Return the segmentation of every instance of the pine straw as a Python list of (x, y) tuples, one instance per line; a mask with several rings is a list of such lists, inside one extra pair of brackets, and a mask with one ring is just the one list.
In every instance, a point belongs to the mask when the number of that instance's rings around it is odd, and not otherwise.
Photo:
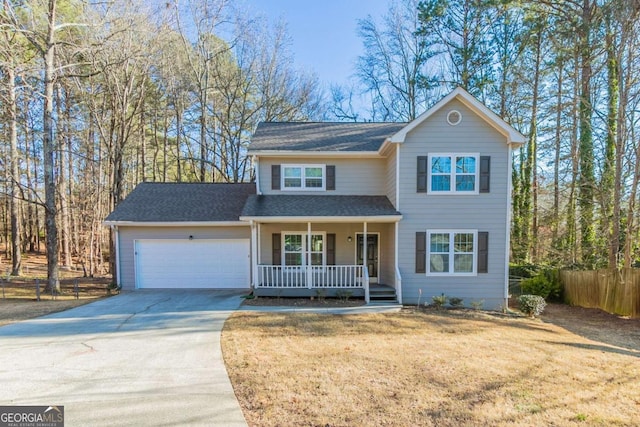
[(226, 366), (248, 423), (253, 426), (404, 426), (413, 425), (436, 426), (590, 425), (623, 426), (640, 425), (640, 341), (624, 347), (590, 340), (546, 321), (501, 316), (464, 310), (420, 312), (405, 310), (395, 314), (355, 315), (344, 316), (322, 314), (237, 312), (226, 322), (221, 339)]

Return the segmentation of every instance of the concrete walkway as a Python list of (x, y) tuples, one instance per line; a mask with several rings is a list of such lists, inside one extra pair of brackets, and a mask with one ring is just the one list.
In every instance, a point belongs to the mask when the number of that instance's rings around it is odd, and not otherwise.
[(385, 313), (398, 312), (402, 309), (402, 305), (396, 304), (369, 304), (365, 305), (350, 307), (309, 307), (301, 306), (297, 307), (293, 306), (252, 306), (244, 305), (240, 307), (239, 311), (268, 312), (282, 312), (307, 313), (344, 314), (362, 314)]
[(174, 291), (163, 290), (129, 292), (70, 310), (40, 318), (0, 327), (0, 405), (64, 405), (66, 426), (247, 426), (230, 383), (220, 350), (220, 334), (224, 321), (241, 303), (241, 293), (229, 291)]

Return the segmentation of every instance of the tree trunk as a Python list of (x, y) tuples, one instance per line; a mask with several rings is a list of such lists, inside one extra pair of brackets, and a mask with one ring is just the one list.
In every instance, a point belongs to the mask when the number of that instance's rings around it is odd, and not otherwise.
[(18, 198), (18, 183), (20, 179), (19, 159), (17, 145), (17, 106), (15, 80), (15, 71), (11, 64), (6, 68), (8, 84), (9, 135), (10, 141), (10, 163), (11, 173), (9, 187), (10, 203), (12, 262), (11, 275), (16, 276), (21, 276), (21, 235), (20, 212), (20, 206)]
[(48, 288), (60, 292), (58, 257), (58, 231), (56, 222), (57, 218), (56, 195), (57, 191), (54, 173), (55, 169), (55, 157), (56, 145), (53, 132), (53, 108), (55, 77), (54, 70), (55, 53), (54, 30), (56, 19), (56, 12), (57, 0), (48, 0), (48, 27), (46, 43), (44, 54), (44, 101), (43, 124), (43, 160), (45, 191), (45, 220)]
[(580, 42), (580, 87), (579, 110), (579, 163), (580, 167), (579, 184), (579, 196), (582, 262), (589, 268), (596, 266), (595, 242), (594, 212), (593, 208), (595, 184), (592, 124), (591, 122), (593, 111), (591, 88), (592, 67), (591, 36), (592, 15), (595, 5), (590, 2), (593, 0), (583, 0), (582, 21), (579, 31)]

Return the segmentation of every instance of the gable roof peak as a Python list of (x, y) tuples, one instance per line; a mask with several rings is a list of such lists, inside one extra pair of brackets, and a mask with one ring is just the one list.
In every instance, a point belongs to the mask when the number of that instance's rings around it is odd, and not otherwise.
[(395, 134), (390, 138), (390, 142), (395, 143), (403, 143), (408, 133), (410, 132), (450, 102), (456, 98), (499, 132), (505, 136), (509, 145), (522, 145), (525, 141), (525, 137), (504, 120), (492, 111), (485, 105), (463, 88), (458, 86), (434, 105)]

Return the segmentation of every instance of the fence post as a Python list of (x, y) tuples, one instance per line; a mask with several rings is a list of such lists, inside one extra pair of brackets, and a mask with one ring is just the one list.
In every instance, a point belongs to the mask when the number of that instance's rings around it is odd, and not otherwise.
[(36, 295), (37, 301), (40, 301), (40, 284), (39, 279), (36, 279)]
[(6, 299), (5, 294), (5, 284), (0, 278), (0, 283), (2, 283), (2, 296), (3, 300)]
[(78, 299), (79, 299), (78, 279), (75, 279), (74, 282), (74, 290), (75, 298)]

